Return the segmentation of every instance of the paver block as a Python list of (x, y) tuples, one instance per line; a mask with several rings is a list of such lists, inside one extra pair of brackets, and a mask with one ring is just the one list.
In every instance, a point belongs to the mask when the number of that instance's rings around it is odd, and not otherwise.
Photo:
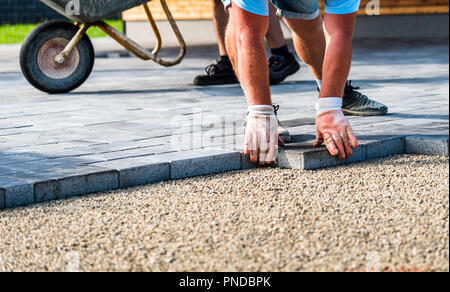
[(0, 210), (5, 208), (5, 192), (6, 192), (4, 188), (0, 188)]
[(420, 135), (416, 136), (406, 137), (406, 153), (411, 154), (433, 155), (444, 156), (449, 156), (449, 136), (441, 135), (429, 136), (425, 136)]
[(90, 166), (80, 166), (70, 169), (57, 171), (53, 170), (47, 174), (48, 176), (39, 181), (34, 183), (35, 202), (42, 202), (93, 193), (112, 190), (119, 188), (119, 180), (117, 170)]
[(278, 162), (278, 166), (282, 168), (295, 169), (306, 170), (310, 170), (333, 166), (340, 165), (345, 163), (345, 161), (341, 161), (334, 157), (332, 157), (324, 147), (317, 148), (313, 148), (309, 146), (292, 146), (290, 147), (282, 148), (279, 155)]
[(401, 154), (405, 154), (405, 137), (398, 136), (396, 137), (384, 138), (380, 140), (366, 144), (367, 161), (368, 160), (387, 157), (394, 155)]
[(397, 154), (404, 154), (404, 137), (380, 137), (380, 140), (361, 140), (358, 148), (353, 150), (353, 155), (350, 157), (342, 161), (335, 157), (332, 157), (324, 146), (317, 148), (311, 146), (311, 142), (304, 142), (289, 144), (285, 147), (280, 149), (280, 153), (278, 161), (279, 167), (283, 168), (307, 170), (311, 170), (359, 162), (361, 162), (372, 159), (386, 157)]
[(26, 153), (22, 154), (18, 154), (6, 155), (3, 153), (0, 157), (0, 165), (5, 166), (5, 165), (14, 164), (32, 161), (44, 160), (46, 157), (35, 154)]
[[(33, 171), (6, 176), (3, 177), (8, 181), (17, 182), (23, 182), (30, 187), (29, 193), (25, 195), (18, 192), (19, 188), (16, 184), (11, 186), (6, 184), (7, 188), (5, 193), (6, 207), (14, 203), (16, 205), (22, 205), (34, 202), (38, 203), (51, 200), (115, 189), (119, 188), (117, 171), (98, 167), (84, 166), (80, 166), (74, 167), (70, 166), (69, 168), (56, 168), (44, 171)], [(12, 189), (16, 192), (13, 197)], [(0, 181), (0, 186), (4, 188), (4, 186)]]
[(244, 155), (242, 152), (241, 154), (241, 165), (242, 170), (246, 170), (256, 168), (257, 166), (257, 165), (251, 162), (250, 159), (249, 155)]
[(20, 206), (34, 203), (33, 187), (32, 184), (26, 182), (20, 181), (11, 180), (7, 178), (0, 178), (0, 208), (8, 208)]
[(170, 162), (170, 169), (171, 179), (179, 179), (203, 175), (206, 175), (241, 169), (242, 168), (241, 161), (241, 154), (238, 152), (234, 152), (211, 149), (204, 149), (200, 150), (195, 150), (171, 153), (167, 154), (159, 155), (161, 159), (166, 160)]
[(20, 172), (22, 172), (15, 169), (11, 169), (10, 166), (6, 166), (4, 167), (0, 166), (0, 176), (2, 176), (14, 174)]
[(124, 159), (110, 161), (94, 164), (96, 166), (114, 169), (118, 171), (120, 187), (123, 188), (148, 184), (168, 180), (170, 179), (170, 163), (155, 156), (153, 157), (143, 157)]
[(293, 169), (298, 169), (303, 170), (304, 168), (304, 158), (303, 154), (293, 149), (292, 150), (282, 149), (279, 154), (277, 164), (280, 168)]

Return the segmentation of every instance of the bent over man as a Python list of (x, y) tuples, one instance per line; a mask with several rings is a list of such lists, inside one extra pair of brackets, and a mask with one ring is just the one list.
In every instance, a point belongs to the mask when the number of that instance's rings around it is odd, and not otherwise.
[[(352, 61), (352, 42), (357, 13), (361, 0), (325, 0), (325, 18), (320, 17), (318, 0), (270, 0), (293, 32), (295, 48), (301, 59), (309, 66), (319, 84), (320, 94), (317, 104), (317, 138), (314, 145), (318, 146), (325, 143), (331, 155), (344, 159), (352, 155), (352, 147), (358, 147), (358, 142), (342, 110), (344, 92)], [(264, 41), (269, 25), (269, 0), (222, 0), (230, 15), (226, 38), (227, 50), (247, 98), (249, 106), (249, 113), (246, 131), (245, 153), (250, 155), (251, 161), (263, 164), (275, 162), (278, 143), (277, 124), (270, 93), (268, 69)]]

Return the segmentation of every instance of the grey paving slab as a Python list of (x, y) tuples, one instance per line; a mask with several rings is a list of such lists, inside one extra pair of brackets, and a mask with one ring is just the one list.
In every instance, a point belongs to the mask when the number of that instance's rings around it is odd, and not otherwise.
[(449, 136), (443, 135), (438, 135), (430, 136), (432, 135), (421, 136), (420, 135), (416, 136), (406, 137), (406, 152), (412, 154), (440, 155), (445, 156), (449, 156)]
[(185, 151), (159, 155), (160, 159), (170, 161), (170, 179), (178, 179), (202, 175), (206, 175), (242, 169), (242, 160), (240, 152), (235, 152), (223, 150), (209, 149), (197, 150)]
[(5, 194), (6, 192), (4, 188), (0, 188), (0, 209), (4, 209), (5, 207)]
[(8, 208), (20, 206), (34, 203), (34, 195), (33, 188), (32, 184), (22, 181), (0, 177), (0, 207), (4, 208)]
[[(243, 120), (246, 114), (246, 104), (243, 92), (239, 85), (196, 87), (192, 85), (192, 79), (216, 58), (216, 52), (209, 50), (193, 50), (181, 65), (171, 68), (165, 68), (133, 58), (99, 59), (91, 76), (83, 86), (71, 93), (60, 95), (47, 95), (36, 90), (27, 83), (20, 72), (17, 59), (2, 59), (0, 66), (0, 175), (0, 207), (13, 204), (12, 187), (19, 193), (21, 183), (33, 185), (33, 198), (40, 201), (119, 187), (125, 187), (165, 180), (256, 167), (242, 154), (244, 135)], [(280, 166), (310, 169), (331, 166), (405, 152), (448, 155), (449, 109), (449, 58), (448, 39), (424, 43), (420, 41), (397, 42), (390, 40), (355, 42), (354, 61), (350, 77), (363, 93), (389, 106), (390, 114), (383, 117), (351, 117), (350, 121), (361, 143), (353, 157), (343, 162), (329, 156), (325, 148), (313, 148), (315, 105), (317, 94), (315, 82), (306, 67), (281, 85), (272, 87), (273, 101), (281, 106), (279, 118), (297, 139), (280, 152)], [(17, 196), (16, 204), (30, 202), (30, 196)], [(443, 136), (444, 140), (434, 138)]]
[(4, 180), (7, 182), (5, 190), (5, 206), (10, 207), (35, 203), (92, 193), (120, 188), (117, 170), (88, 166), (75, 166), (68, 168), (56, 168), (49, 171), (32, 171), (2, 176), (0, 180)]
[(57, 199), (59, 199), (110, 190), (117, 189), (119, 188), (119, 181), (118, 172), (113, 169), (89, 166), (81, 166), (68, 169), (61, 169), (58, 171), (47, 172), (44, 179), (34, 183), (34, 188), (35, 202), (42, 202)]
[(367, 160), (386, 157), (398, 154), (404, 154), (406, 149), (405, 146), (405, 137), (387, 137), (367, 144), (366, 147), (366, 158)]
[(316, 147), (311, 146), (311, 143), (294, 143), (284, 148), (281, 149), (278, 160), (278, 166), (284, 168), (306, 170), (311, 170), (334, 166), (340, 165), (348, 163), (353, 163), (367, 160), (367, 145), (362, 144), (358, 149), (354, 149), (353, 156), (343, 161), (331, 156), (324, 146)]
[(108, 168), (117, 170), (119, 174), (119, 184), (121, 188), (125, 188), (158, 182), (168, 180), (170, 179), (170, 162), (158, 157), (141, 157), (137, 158), (129, 158), (92, 164), (95, 166)]

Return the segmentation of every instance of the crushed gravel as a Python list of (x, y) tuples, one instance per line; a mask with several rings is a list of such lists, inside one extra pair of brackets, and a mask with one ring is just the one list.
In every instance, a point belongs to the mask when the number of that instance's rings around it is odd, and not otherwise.
[(449, 157), (397, 156), (391, 158), (352, 165), (315, 171), (286, 170), (265, 168), (176, 181), (52, 202), (22, 208), (0, 211), (0, 271), (367, 271), (449, 271)]

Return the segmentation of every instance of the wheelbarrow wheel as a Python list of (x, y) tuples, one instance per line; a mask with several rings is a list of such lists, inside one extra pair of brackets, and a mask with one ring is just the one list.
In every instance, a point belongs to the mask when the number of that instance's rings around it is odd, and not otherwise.
[(52, 21), (43, 24), (35, 28), (26, 38), (22, 46), (20, 54), (20, 62), (22, 71), (27, 80), (35, 87), (40, 90), (52, 94), (69, 92), (82, 85), (89, 76), (92, 71), (95, 59), (94, 49), (88, 36), (84, 35), (78, 43), (66, 58), (62, 64), (56, 63), (55, 58), (67, 45), (80, 28), (69, 22), (63, 21)]

